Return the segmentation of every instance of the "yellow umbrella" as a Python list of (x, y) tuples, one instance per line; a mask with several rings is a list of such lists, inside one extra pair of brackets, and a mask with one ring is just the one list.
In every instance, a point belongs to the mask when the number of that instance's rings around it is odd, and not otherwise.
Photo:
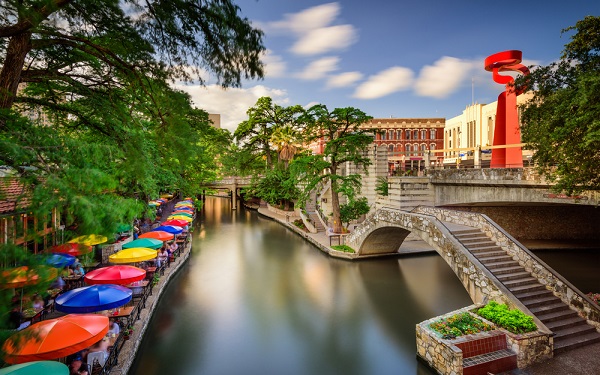
[(77, 243), (92, 246), (106, 242), (108, 240), (106, 236), (99, 235), (93, 234), (89, 234), (91, 235), (84, 235), (70, 240), (69, 243)]
[(188, 222), (188, 223), (193, 221), (193, 218), (187, 216), (181, 215), (173, 215), (168, 217), (168, 220), (178, 219), (180, 220), (184, 220)]
[(141, 248), (131, 248), (122, 250), (114, 254), (109, 256), (109, 262), (114, 263), (131, 263), (140, 262), (156, 258), (159, 251), (148, 248)]

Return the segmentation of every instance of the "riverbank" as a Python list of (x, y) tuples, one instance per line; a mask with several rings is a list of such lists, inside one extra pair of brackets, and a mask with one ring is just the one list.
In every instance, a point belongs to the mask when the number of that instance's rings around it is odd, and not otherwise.
[(124, 375), (128, 374), (129, 370), (133, 363), (142, 339), (158, 302), (165, 288), (173, 276), (185, 265), (191, 254), (192, 242), (190, 239), (180, 256), (175, 259), (165, 271), (157, 285), (152, 289), (152, 293), (146, 300), (145, 308), (141, 310), (140, 318), (134, 323), (134, 331), (129, 340), (124, 343), (119, 353), (118, 364), (112, 367), (109, 374), (114, 375)]
[[(569, 351), (558, 355), (553, 358), (533, 365), (524, 369), (520, 369), (498, 375), (544, 375), (552, 373), (568, 375), (585, 375), (597, 373), (600, 366), (600, 356), (597, 355), (600, 351), (600, 343), (596, 343)], [(321, 251), (334, 257), (350, 259), (357, 259), (357, 256), (352, 257), (351, 254), (338, 251), (331, 248), (330, 239), (324, 232), (318, 233), (308, 233), (288, 222), (285, 216), (276, 214), (265, 207), (260, 207), (258, 210), (259, 214), (270, 218), (287, 227), (305, 238), (316, 246)], [(415, 241), (414, 243), (408, 245), (426, 251), (428, 246)]]

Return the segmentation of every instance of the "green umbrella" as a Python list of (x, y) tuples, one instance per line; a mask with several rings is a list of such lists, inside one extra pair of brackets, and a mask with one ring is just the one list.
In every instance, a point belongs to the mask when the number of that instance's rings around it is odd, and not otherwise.
[(136, 240), (126, 243), (122, 245), (122, 249), (137, 248), (139, 247), (144, 248), (157, 249), (161, 247), (162, 247), (163, 243), (164, 242), (156, 239), (148, 238), (141, 238)]
[(69, 375), (69, 368), (65, 364), (55, 361), (35, 361), (26, 363), (15, 365), (0, 369), (0, 375), (37, 375), (41, 374), (50, 375)]

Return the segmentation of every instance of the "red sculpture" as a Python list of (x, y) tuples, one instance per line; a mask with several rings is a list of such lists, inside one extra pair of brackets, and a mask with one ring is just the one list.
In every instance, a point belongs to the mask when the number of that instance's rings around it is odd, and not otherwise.
[[(485, 60), (485, 70), (493, 72), (493, 80), (498, 83), (506, 85), (506, 90), (499, 95), (497, 108), (493, 142), (493, 146), (504, 145), (517, 144), (521, 143), (518, 114), (517, 109), (517, 96), (521, 94), (523, 90), (516, 90), (513, 84), (514, 78), (508, 75), (500, 75), (499, 72), (512, 71), (519, 72), (524, 75), (528, 75), (529, 71), (527, 67), (521, 64), (522, 58), (522, 52), (517, 50), (510, 50), (501, 52), (488, 56)], [(490, 165), (491, 168), (516, 168), (523, 167), (521, 147), (512, 147), (510, 148), (500, 148), (492, 149), (492, 153)]]

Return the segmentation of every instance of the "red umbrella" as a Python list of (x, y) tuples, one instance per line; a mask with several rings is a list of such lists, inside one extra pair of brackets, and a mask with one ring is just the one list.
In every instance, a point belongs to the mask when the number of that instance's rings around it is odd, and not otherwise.
[(183, 227), (187, 226), (189, 224), (186, 220), (174, 219), (173, 220), (169, 220), (162, 223), (162, 225), (171, 225)]
[(70, 314), (59, 318), (46, 320), (32, 325), (10, 336), (5, 342), (2, 349), (5, 354), (4, 361), (12, 364), (60, 358), (77, 352), (99, 341), (109, 330), (109, 320), (107, 316), (93, 314), (89, 315)]
[(149, 231), (137, 237), (140, 238), (149, 238), (156, 239), (161, 241), (165, 241), (170, 240), (174, 238), (174, 234), (163, 231)]
[(84, 276), (85, 283), (92, 285), (95, 284), (115, 284), (124, 285), (144, 279), (147, 271), (137, 267), (126, 265), (116, 265), (101, 268), (91, 271)]
[(50, 252), (55, 253), (68, 254), (66, 255), (79, 256), (92, 252), (92, 246), (78, 243), (65, 243), (63, 244), (54, 246), (49, 249)]

